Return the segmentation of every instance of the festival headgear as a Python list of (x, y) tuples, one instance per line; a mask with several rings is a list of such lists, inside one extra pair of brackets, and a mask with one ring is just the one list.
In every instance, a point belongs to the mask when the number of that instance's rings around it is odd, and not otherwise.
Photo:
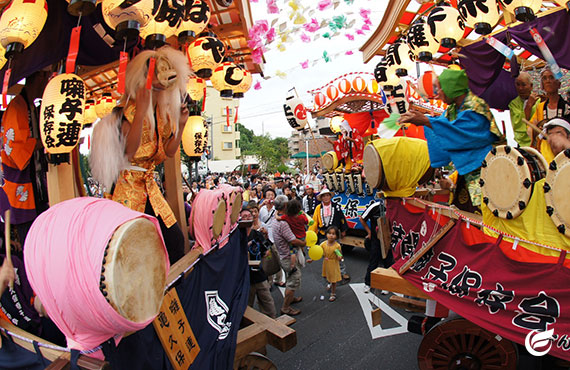
[(313, 184), (307, 184), (306, 187), (306, 189), (314, 189), (314, 188)]
[(324, 188), (317, 196), (317, 200), (320, 201), (321, 201), (322, 196), (328, 194), (332, 197), (335, 194), (326, 188)]
[(156, 77), (159, 83), (167, 88), (169, 88), (175, 84), (178, 78), (177, 72), (174, 68), (170, 60), (165, 57), (161, 55), (157, 59), (156, 63), (155, 70)]
[(449, 99), (453, 99), (467, 93), (469, 91), (468, 80), (467, 76), (464, 70), (445, 69), (440, 75), (439, 80), (442, 89), (445, 94)]
[(341, 132), (342, 130), (346, 131), (347, 133), (351, 133), (352, 131), (352, 129), (349, 124), (348, 121), (344, 120), (340, 123)]
[(554, 118), (549, 121), (549, 122), (545, 124), (544, 128), (546, 131), (550, 128), (557, 126), (564, 128), (569, 134), (570, 132), (570, 123), (564, 119), (560, 118)]

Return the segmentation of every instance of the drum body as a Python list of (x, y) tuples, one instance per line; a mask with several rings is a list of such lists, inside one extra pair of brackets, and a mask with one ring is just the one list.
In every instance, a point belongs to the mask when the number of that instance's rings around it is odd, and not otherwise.
[(140, 330), (149, 324), (158, 314), (162, 300), (169, 266), (168, 257), (158, 222), (155, 218), (129, 209), (114, 201), (96, 198), (75, 198), (51, 207), (35, 220), (26, 239), (24, 254), (28, 279), (49, 316), (66, 336), (69, 348), (90, 349), (113, 337), (120, 337), (124, 332)]
[(232, 228), (237, 223), (242, 206), (243, 202), (242, 194), (242, 190), (240, 187), (236, 187), (226, 184), (222, 184), (219, 189), (223, 194), (224, 198), (226, 201), (226, 215), (222, 231), (220, 247), (222, 247), (226, 244), (228, 240), (227, 236), (229, 235)]
[(374, 144), (374, 143), (379, 141), (373, 141), (365, 147), (363, 155), (363, 162), (364, 172), (366, 175), (366, 181), (368, 185), (372, 188), (378, 188), (382, 185), (383, 179), (383, 172), (382, 161), (379, 153)]
[(542, 155), (534, 149), (529, 147), (515, 148), (503, 145), (492, 149), (486, 157), (482, 165), (480, 183), (484, 202), (495, 217), (511, 219), (520, 215), (527, 206), (532, 194), (534, 183), (543, 178), (546, 174), (547, 164)]
[(228, 209), (223, 189), (211, 190), (203, 189), (197, 195), (192, 205), (191, 219), (192, 229), (196, 241), (194, 248), (200, 246), (205, 253), (219, 240), (223, 233), (224, 226), (226, 222), (227, 209)]
[(332, 190), (334, 189), (334, 185), (333, 178), (334, 174), (332, 174), (324, 173), (323, 175), (325, 184), (328, 189)]
[(549, 166), (544, 186), (546, 210), (560, 233), (570, 237), (570, 198), (568, 191), (570, 188), (570, 149), (567, 149), (556, 156)]
[(322, 160), (323, 166), (327, 171), (332, 172), (338, 167), (338, 159), (335, 151), (329, 151), (323, 155)]

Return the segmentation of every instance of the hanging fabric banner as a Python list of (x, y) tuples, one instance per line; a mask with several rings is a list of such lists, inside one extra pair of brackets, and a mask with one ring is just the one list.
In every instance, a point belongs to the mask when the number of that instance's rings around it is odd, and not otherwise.
[(2, 106), (7, 109), (7, 96), (9, 84), (9, 82), (11, 74), (11, 68), (9, 68), (5, 71), (4, 80), (3, 78), (2, 97)]
[(71, 34), (69, 47), (68, 54), (66, 62), (66, 73), (70, 74), (75, 73), (76, 62), (79, 48), (81, 30), (81, 26), (73, 27)]
[(152, 57), (149, 60), (149, 65), (147, 78), (146, 85), (146, 89), (150, 89), (149, 90), (152, 88), (152, 83), (154, 75), (155, 65), (156, 60), (154, 59), (156, 58)]
[(560, 80), (563, 76), (561, 70), (546, 43), (536, 28), (532, 28), (529, 32), (530, 32), (533, 38), (540, 50), (544, 58), (549, 65), (551, 70), (556, 78), (556, 79)]
[(502, 54), (508, 59), (510, 60), (513, 56), (514, 55), (514, 51), (506, 45), (495, 38), (493, 37), (489, 37), (484, 41), (496, 50)]
[(126, 70), (128, 62), (128, 53), (121, 50), (120, 55), (120, 59), (118, 77), (118, 83), (117, 90), (120, 94), (124, 94), (125, 90), (125, 80)]

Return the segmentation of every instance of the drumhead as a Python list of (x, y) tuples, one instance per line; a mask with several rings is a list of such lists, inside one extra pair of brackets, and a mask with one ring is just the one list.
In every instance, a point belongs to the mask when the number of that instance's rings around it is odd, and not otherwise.
[(329, 151), (323, 155), (322, 160), (323, 166), (326, 170), (330, 171), (334, 171), (338, 166), (338, 159), (335, 152), (333, 151)]
[[(484, 202), (496, 217), (511, 219), (520, 215), (526, 207), (532, 194), (533, 183), (539, 179), (533, 175), (541, 172), (535, 168), (537, 163), (546, 163), (540, 153), (530, 148), (521, 148), (521, 152), (513, 147), (503, 145), (492, 149), (487, 155), (482, 165), (480, 183)], [(525, 157), (531, 157), (535, 160), (526, 159)]]
[(153, 223), (149, 220), (141, 217), (129, 221), (123, 224), (116, 229), (105, 251), (102, 267), (100, 290), (110, 304), (120, 315), (133, 322), (143, 322), (158, 314), (163, 298), (166, 281), (166, 271), (167, 259), (160, 234)]
[(547, 212), (557, 227), (560, 233), (570, 237), (570, 198), (568, 194), (570, 187), (570, 149), (566, 149), (565, 151), (558, 154), (550, 164), (545, 181), (544, 187), (546, 207)]
[(242, 207), (243, 199), (242, 194), (240, 191), (236, 191), (231, 206), (231, 210), (230, 221), (233, 226), (236, 223), (239, 218), (240, 212)]
[(363, 162), (364, 172), (366, 175), (366, 181), (370, 187), (375, 188), (379, 188), (381, 184), (382, 180), (383, 173), (382, 162), (379, 154), (375, 146), (371, 143), (366, 146), (364, 150), (363, 157)]
[(216, 239), (222, 234), (223, 227), (225, 223), (225, 219), (227, 210), (226, 203), (223, 198), (220, 199), (216, 208), (213, 212), (213, 217), (212, 230), (213, 238)]

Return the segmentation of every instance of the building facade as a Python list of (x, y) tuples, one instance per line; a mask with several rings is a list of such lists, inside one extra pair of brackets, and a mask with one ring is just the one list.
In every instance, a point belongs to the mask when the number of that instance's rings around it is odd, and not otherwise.
[(240, 110), (235, 108), (239, 105), (239, 101), (236, 99), (220, 97), (220, 92), (208, 85), (206, 93), (205, 117), (209, 123), (210, 133), (209, 131), (211, 158), (214, 160), (235, 160), (241, 158), (241, 152), (239, 146), (240, 132), (236, 130), (236, 125), (239, 120), (236, 123), (236, 114)]
[[(301, 153), (306, 153), (308, 148), (308, 153), (311, 155), (317, 155), (322, 152), (333, 150), (333, 146), (321, 135), (320, 130), (325, 124), (328, 128), (328, 119), (323, 119), (325, 120), (318, 119), (315, 127), (312, 127), (312, 134), (308, 131), (292, 131), (288, 143), (289, 156), (292, 156)], [(322, 168), (320, 157), (315, 158), (309, 158), (309, 168), (312, 168), (317, 162)], [(306, 163), (306, 157), (297, 159), (302, 164), (300, 169), (304, 171)], [(330, 136), (330, 139), (335, 140), (334, 136)]]

